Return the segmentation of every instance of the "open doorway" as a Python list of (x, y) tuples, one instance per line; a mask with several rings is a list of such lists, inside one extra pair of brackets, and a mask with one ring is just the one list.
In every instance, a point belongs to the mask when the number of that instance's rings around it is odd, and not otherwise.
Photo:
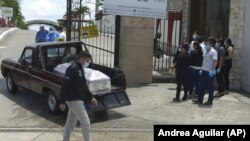
[(194, 30), (198, 30), (202, 33), (201, 34), (207, 37), (212, 36), (216, 38), (219, 38), (224, 37), (222, 38), (228, 37), (229, 25), (229, 18), (230, 4), (230, 0), (191, 0), (190, 25), (190, 33), (189, 37), (192, 37), (192, 34)]

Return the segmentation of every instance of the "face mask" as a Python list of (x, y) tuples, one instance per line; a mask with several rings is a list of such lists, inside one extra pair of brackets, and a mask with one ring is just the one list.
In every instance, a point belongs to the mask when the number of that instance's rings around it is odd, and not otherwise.
[(180, 51), (178, 52), (181, 52), (181, 48), (177, 49)]
[(205, 49), (208, 50), (212, 47), (209, 45), (205, 45)]
[(85, 63), (83, 66), (83, 68), (88, 68), (89, 67), (89, 63)]
[(194, 41), (197, 37), (197, 35), (194, 34), (193, 37)]
[(215, 45), (216, 48), (219, 48), (220, 46), (219, 42), (218, 44), (217, 42)]

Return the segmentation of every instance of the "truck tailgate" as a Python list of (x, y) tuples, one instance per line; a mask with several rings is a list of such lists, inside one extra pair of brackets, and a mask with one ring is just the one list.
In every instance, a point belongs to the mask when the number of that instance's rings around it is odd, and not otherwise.
[(86, 109), (91, 112), (105, 110), (114, 108), (121, 107), (129, 105), (131, 105), (131, 103), (127, 94), (126, 91), (115, 91), (117, 92), (113, 92), (102, 95), (95, 96), (95, 97), (98, 101), (98, 106), (94, 106), (90, 103), (85, 104)]

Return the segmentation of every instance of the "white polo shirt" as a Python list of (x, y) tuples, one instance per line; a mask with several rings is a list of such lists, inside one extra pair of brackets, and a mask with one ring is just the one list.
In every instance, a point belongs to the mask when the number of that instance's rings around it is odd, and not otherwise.
[(189, 52), (189, 53), (193, 51), (194, 49), (193, 45), (194, 47), (194, 42), (196, 41), (192, 41), (190, 45)]
[(202, 47), (202, 51), (204, 54), (205, 50), (205, 45), (203, 41), (201, 44), (200, 42), (201, 49)]
[(64, 39), (62, 40), (66, 41), (66, 34), (63, 32), (60, 33), (58, 38), (60, 39)]
[(218, 60), (218, 57), (217, 52), (212, 46), (211, 49), (208, 50), (204, 49), (203, 56), (202, 70), (207, 71), (209, 72), (214, 70), (215, 69), (214, 66), (214, 61)]

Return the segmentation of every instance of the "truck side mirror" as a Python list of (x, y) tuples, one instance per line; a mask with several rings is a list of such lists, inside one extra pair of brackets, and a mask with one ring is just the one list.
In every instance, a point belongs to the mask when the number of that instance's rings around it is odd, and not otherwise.
[(19, 58), (18, 61), (18, 63), (22, 64), (23, 63), (23, 59), (21, 58)]

